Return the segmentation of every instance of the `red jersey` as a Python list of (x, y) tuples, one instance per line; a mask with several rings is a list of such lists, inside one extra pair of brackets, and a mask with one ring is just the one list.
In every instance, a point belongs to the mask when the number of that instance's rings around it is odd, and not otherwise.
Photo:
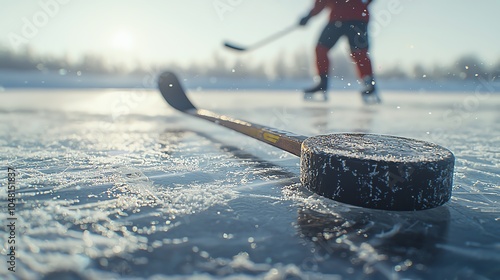
[(368, 6), (372, 0), (315, 0), (314, 6), (310, 13), (310, 16), (314, 16), (321, 12), (323, 9), (328, 8), (330, 9), (330, 22), (337, 21), (343, 21), (356, 20), (368, 22), (369, 18)]

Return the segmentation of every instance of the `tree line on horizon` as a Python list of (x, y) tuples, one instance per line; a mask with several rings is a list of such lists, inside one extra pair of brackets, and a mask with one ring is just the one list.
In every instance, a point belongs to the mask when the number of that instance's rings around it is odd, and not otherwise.
[[(309, 78), (314, 75), (314, 67), (310, 53), (303, 49), (291, 54), (292, 59), (285, 59), (285, 54), (281, 53), (274, 61), (257, 61), (250, 57), (238, 59), (231, 61), (219, 53), (214, 53), (210, 62), (204, 63), (193, 63), (189, 66), (171, 65), (167, 68), (176, 70), (184, 74), (194, 76), (205, 76), (221, 78), (247, 78), (273, 80), (281, 80)], [(127, 69), (118, 63), (107, 62), (102, 56), (90, 54), (83, 55), (79, 61), (70, 61), (67, 56), (58, 57), (50, 56), (40, 56), (28, 48), (24, 50), (19, 52), (15, 52), (5, 49), (0, 49), (0, 70), (57, 72), (62, 70), (66, 73), (104, 74), (109, 75), (142, 74), (150, 72), (150, 69), (162, 69), (164, 65), (158, 65), (140, 66), (133, 69)], [(410, 69), (404, 69), (396, 64), (376, 73), (378, 77), (386, 79), (441, 79), (456, 80), (473, 79), (479, 77), (489, 80), (500, 78), (500, 60), (496, 64), (489, 66), (473, 55), (464, 55), (456, 60), (452, 65), (437, 65), (433, 67), (425, 67), (421, 65), (415, 65)], [(332, 65), (334, 69), (332, 75), (339, 78), (350, 79), (355, 78), (354, 68), (347, 55), (337, 54), (332, 57)]]

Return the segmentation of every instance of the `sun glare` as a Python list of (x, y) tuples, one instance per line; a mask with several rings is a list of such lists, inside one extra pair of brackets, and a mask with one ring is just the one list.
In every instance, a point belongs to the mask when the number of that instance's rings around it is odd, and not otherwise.
[(111, 38), (111, 45), (114, 49), (127, 51), (132, 49), (134, 44), (134, 38), (132, 34), (128, 31), (126, 30), (122, 30), (113, 34)]

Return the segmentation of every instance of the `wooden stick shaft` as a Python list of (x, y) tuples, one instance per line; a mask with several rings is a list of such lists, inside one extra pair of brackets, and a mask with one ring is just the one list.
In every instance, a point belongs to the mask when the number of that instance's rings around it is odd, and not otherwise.
[(210, 111), (202, 109), (190, 109), (183, 112), (207, 120), (222, 126), (226, 127), (243, 134), (286, 151), (300, 157), (301, 153), (301, 148), (302, 142), (308, 137), (299, 135), (265, 126), (256, 124), (249, 122), (232, 118), (224, 115), (220, 115)]

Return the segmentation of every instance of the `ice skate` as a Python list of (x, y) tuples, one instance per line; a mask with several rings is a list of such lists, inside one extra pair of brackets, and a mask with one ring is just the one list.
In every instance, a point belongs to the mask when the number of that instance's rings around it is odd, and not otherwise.
[(327, 75), (321, 75), (318, 84), (308, 89), (304, 90), (304, 100), (312, 100), (313, 98), (314, 93), (320, 92), (323, 93), (323, 97), (324, 101), (328, 101), (328, 95), (327, 91), (328, 87), (328, 79)]
[(372, 76), (368, 76), (364, 78), (364, 81), (365, 87), (361, 92), (362, 98), (364, 103), (367, 104), (378, 104), (382, 102), (375, 85), (375, 82)]

